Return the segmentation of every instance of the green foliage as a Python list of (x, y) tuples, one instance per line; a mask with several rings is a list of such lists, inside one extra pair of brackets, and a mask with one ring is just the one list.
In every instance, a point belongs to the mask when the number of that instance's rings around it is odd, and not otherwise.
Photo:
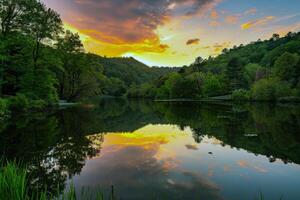
[(250, 92), (244, 89), (237, 89), (239, 90), (234, 90), (232, 94), (232, 100), (235, 101), (249, 101), (250, 99)]
[(242, 71), (243, 65), (242, 60), (238, 57), (234, 57), (230, 59), (226, 68), (225, 75), (226, 81), (228, 85), (229, 90), (231, 91), (241, 88), (243, 84), (242, 75)]
[(35, 100), (43, 100), (49, 104), (54, 104), (58, 101), (58, 97), (56, 92), (55, 83), (56, 85), (56, 80), (53, 75), (49, 70), (42, 69), (38, 69), (30, 73), (28, 73), (22, 77), (20, 89), (20, 92), (24, 94), (29, 98)]
[(2, 163), (1, 165), (0, 178), (0, 190), (1, 198), (11, 199), (20, 200), (25, 200), (29, 199), (27, 195), (26, 184), (26, 169), (18, 168), (17, 168), (15, 164), (8, 163), (5, 167)]
[(20, 94), (20, 93), (15, 96), (10, 98), (9, 101), (9, 106), (12, 111), (17, 112), (21, 112), (26, 111), (29, 107), (29, 101), (27, 97), (23, 94)]
[(286, 52), (280, 56), (276, 61), (274, 67), (275, 75), (281, 79), (281, 80), (288, 81), (294, 86), (296, 86), (297, 85), (299, 80), (300, 80), (300, 57), (297, 53), (293, 54), (288, 52)]
[(8, 117), (10, 113), (9, 108), (9, 103), (7, 99), (4, 99), (0, 98), (0, 119), (2, 119)]
[(247, 83), (247, 87), (249, 88), (257, 81), (258, 81), (263, 78), (266, 73), (265, 71), (266, 71), (261, 65), (257, 64), (249, 63), (250, 64), (246, 65), (244, 70), (243, 77)]
[[(25, 200), (44, 200), (49, 199), (76, 200), (78, 196), (83, 199), (89, 200), (90, 199), (101, 200), (105, 199), (103, 193), (99, 190), (95, 192), (89, 191), (88, 189), (82, 188), (79, 194), (76, 194), (75, 188), (73, 184), (71, 184), (69, 189), (62, 194), (58, 190), (56, 194), (47, 194), (46, 189), (38, 189), (34, 191), (30, 191), (29, 186), (28, 174), (27, 169), (15, 163), (1, 163), (0, 170), (0, 189), (1, 199)], [(115, 199), (114, 194), (112, 193), (110, 198)]]
[[(223, 49), (222, 54), (215, 57), (210, 57), (206, 59), (199, 57), (189, 66), (184, 66), (178, 71), (162, 77), (153, 82), (153, 88), (155, 88), (156, 98), (188, 98), (192, 99), (209, 97), (213, 99), (222, 99), (231, 95), (239, 99), (274, 101), (280, 98), (293, 100), (288, 96), (299, 96), (300, 74), (300, 60), (299, 56), (300, 52), (300, 33), (291, 33), (281, 39), (278, 34), (274, 34), (270, 40), (252, 42), (247, 45), (234, 46), (232, 49)], [(248, 98), (250, 91), (253, 92), (254, 98)]]
[(292, 91), (289, 84), (285, 82), (280, 81), (277, 79), (271, 78), (267, 78), (269, 79), (263, 79), (255, 83), (252, 89), (252, 97), (254, 100), (263, 101), (275, 101), (282, 97), (291, 96), (289, 95), (293, 92)]
[(204, 97), (208, 97), (217, 96), (225, 94), (226, 89), (225, 89), (226, 87), (224, 79), (225, 78), (221, 75), (209, 73), (207, 75), (206, 73), (203, 79), (203, 95)]

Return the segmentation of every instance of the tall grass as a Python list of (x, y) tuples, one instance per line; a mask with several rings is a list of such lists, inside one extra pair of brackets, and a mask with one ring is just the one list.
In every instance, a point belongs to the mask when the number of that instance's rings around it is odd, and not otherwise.
[(25, 200), (29, 199), (27, 195), (26, 182), (26, 170), (21, 168), (17, 168), (15, 164), (9, 163), (4, 167), (1, 167), (0, 178), (0, 195), (1, 193), (0, 199), (8, 199), (21, 200)]
[[(82, 188), (80, 193), (76, 194), (75, 188), (73, 184), (71, 184), (69, 190), (60, 195), (59, 189), (56, 195), (49, 195), (46, 190), (37, 190), (33, 192), (29, 190), (29, 185), (27, 177), (27, 172), (26, 168), (22, 167), (18, 167), (17, 163), (9, 163), (3, 164), (3, 162), (0, 162), (0, 200), (60, 200), (75, 200), (79, 199), (86, 200), (104, 200), (104, 195), (100, 190), (95, 192), (88, 189)], [(109, 198), (111, 200), (115, 200), (114, 193), (113, 195), (113, 191)]]

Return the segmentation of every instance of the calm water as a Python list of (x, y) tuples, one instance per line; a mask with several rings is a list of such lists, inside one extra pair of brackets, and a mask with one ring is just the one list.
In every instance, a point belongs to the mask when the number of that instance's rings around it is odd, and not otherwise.
[(88, 187), (92, 190), (100, 187), (110, 196), (111, 185), (114, 185), (114, 193), (117, 199), (194, 199), (217, 200), (221, 199), (230, 200), (253, 200), (262, 192), (266, 199), (273, 200), (282, 198), (286, 200), (300, 200), (300, 106), (286, 105), (244, 105), (189, 103), (144, 102), (120, 100), (96, 100), (91, 103), (80, 107), (64, 109), (51, 114), (35, 114), (24, 116), (16, 116), (8, 123), (2, 123), (0, 127), (0, 151), (7, 159), (20, 160), (28, 165), (32, 187), (44, 188), (46, 184), (50, 193), (56, 190), (59, 183), (61, 192), (65, 190), (72, 182), (76, 188)]

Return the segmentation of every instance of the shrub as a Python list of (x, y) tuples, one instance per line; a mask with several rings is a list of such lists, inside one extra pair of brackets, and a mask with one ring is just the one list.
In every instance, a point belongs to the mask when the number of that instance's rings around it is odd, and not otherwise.
[(249, 101), (250, 99), (250, 92), (244, 89), (237, 89), (239, 90), (234, 90), (231, 97), (232, 97), (232, 100), (237, 101)]
[(29, 101), (25, 95), (21, 94), (17, 94), (16, 96), (10, 98), (9, 102), (9, 106), (10, 110), (17, 112), (26, 111), (29, 107)]
[(46, 106), (47, 108), (47, 102), (46, 102), (43, 100), (31, 100), (30, 103), (30, 108), (34, 110), (41, 110), (45, 108)]
[(10, 113), (9, 109), (8, 100), (6, 99), (0, 99), (0, 119), (2, 119), (8, 117), (9, 113)]
[(286, 97), (291, 95), (292, 91), (292, 90), (289, 85), (285, 82), (280, 81), (276, 79), (270, 78), (268, 79), (263, 79), (257, 82), (253, 85), (252, 92), (252, 97), (254, 100), (263, 101), (275, 101), (282, 97)]

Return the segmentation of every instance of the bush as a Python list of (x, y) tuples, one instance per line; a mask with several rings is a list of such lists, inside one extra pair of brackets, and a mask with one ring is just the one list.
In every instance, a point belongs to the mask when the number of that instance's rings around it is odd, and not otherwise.
[(234, 90), (231, 96), (233, 101), (249, 101), (250, 99), (250, 92), (246, 90), (242, 89), (237, 89), (239, 90)]
[(10, 112), (9, 110), (9, 106), (8, 101), (7, 99), (0, 99), (0, 119), (2, 119), (8, 117)]
[(47, 107), (48, 103), (43, 100), (31, 100), (30, 103), (30, 108), (34, 110), (42, 110)]
[(253, 85), (252, 92), (252, 97), (254, 100), (263, 101), (275, 101), (279, 99), (280, 98), (289, 96), (292, 94), (292, 90), (290, 87), (290, 85), (285, 82), (280, 81), (276, 79), (270, 78), (268, 79), (263, 79), (257, 82)]
[(9, 103), (9, 109), (16, 112), (26, 111), (29, 107), (29, 101), (25, 95), (21, 94), (17, 94), (16, 96), (10, 98)]

